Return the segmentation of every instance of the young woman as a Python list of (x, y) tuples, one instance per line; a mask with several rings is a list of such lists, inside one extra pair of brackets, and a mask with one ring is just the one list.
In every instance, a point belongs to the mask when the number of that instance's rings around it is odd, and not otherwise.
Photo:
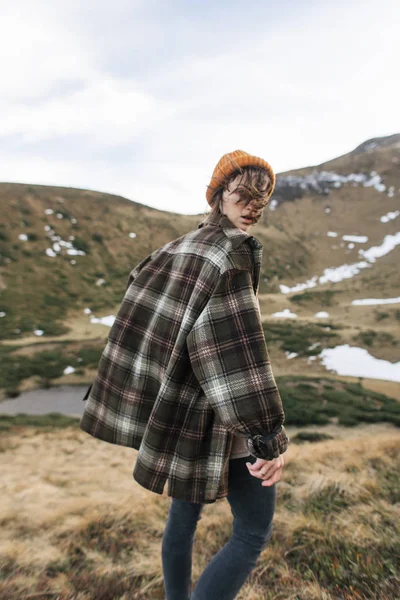
[[(87, 402), (80, 426), (91, 435), (108, 442), (138, 449), (133, 478), (148, 490), (162, 494), (166, 483), (172, 500), (162, 543), (164, 581), (166, 600), (230, 600), (236, 597), (271, 536), (277, 483), (281, 476), (288, 439), (284, 427), (284, 411), (272, 371), (261, 322), (257, 297), (259, 284), (262, 246), (248, 231), (260, 218), (274, 188), (275, 176), (268, 162), (239, 150), (223, 156), (216, 166), (206, 193), (211, 211), (197, 229), (163, 246), (144, 259), (130, 274), (126, 292), (99, 363), (97, 374), (85, 397)], [(213, 558), (202, 574), (191, 596), (192, 545), (197, 524), (204, 506), (226, 496), (233, 514), (233, 533), (229, 541)]]

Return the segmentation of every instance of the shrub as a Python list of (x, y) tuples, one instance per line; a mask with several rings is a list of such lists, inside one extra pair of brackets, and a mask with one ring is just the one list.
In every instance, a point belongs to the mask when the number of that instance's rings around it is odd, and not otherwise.
[[(317, 355), (322, 351), (323, 347), (329, 347), (332, 339), (335, 345), (338, 343), (339, 338), (338, 334), (333, 331), (326, 330), (326, 327), (321, 324), (302, 324), (290, 322), (281, 322), (277, 323), (271, 321), (263, 324), (264, 331), (267, 343), (274, 341), (281, 342), (281, 349), (288, 352), (295, 352), (300, 355), (306, 356)], [(316, 342), (320, 342), (320, 345), (311, 350), (308, 348)]]
[(285, 424), (303, 426), (313, 424), (328, 424), (334, 418), (338, 419), (339, 423), (346, 426), (354, 426), (361, 422), (390, 422), (397, 426), (400, 422), (400, 403), (396, 400), (380, 393), (364, 388), (359, 384), (348, 384), (338, 380), (333, 390), (331, 380), (320, 378), (308, 379), (304, 377), (281, 376), (276, 378), (277, 383), (282, 399), (286, 414)]
[(88, 244), (84, 239), (77, 237), (76, 236), (73, 242), (73, 245), (75, 249), (85, 252), (87, 255), (90, 251), (90, 248)]
[(92, 240), (99, 243), (103, 243), (104, 239), (102, 235), (98, 233), (94, 233), (93, 235), (92, 233)]
[(295, 443), (312, 442), (326, 441), (327, 440), (334, 439), (334, 437), (328, 434), (323, 433), (319, 432), (307, 431), (299, 431), (296, 435), (291, 437), (291, 441)]
[(389, 313), (385, 312), (377, 311), (375, 313), (375, 317), (377, 321), (380, 321), (389, 317)]
[(56, 427), (66, 427), (78, 425), (79, 421), (79, 418), (66, 416), (59, 413), (50, 413), (43, 415), (30, 415), (23, 413), (18, 413), (20, 414), (10, 416), (8, 415), (0, 415), (0, 430), (6, 431), (14, 427), (28, 426), (37, 427), (47, 427), (51, 428)]
[(324, 307), (333, 305), (333, 299), (334, 295), (341, 292), (334, 290), (324, 290), (322, 291), (306, 291), (302, 293), (293, 295), (294, 296), (288, 297), (290, 301), (301, 305), (310, 302), (315, 302)]

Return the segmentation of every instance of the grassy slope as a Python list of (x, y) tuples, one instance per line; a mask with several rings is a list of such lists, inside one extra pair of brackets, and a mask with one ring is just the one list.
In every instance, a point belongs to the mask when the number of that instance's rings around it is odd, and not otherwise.
[[(41, 419), (28, 428), (26, 418), (2, 420), (0, 443), (3, 495), (0, 511), (0, 600), (17, 600), (29, 593), (52, 590), (60, 600), (138, 600), (163, 598), (160, 556), (160, 543), (170, 499), (150, 494), (131, 480), (135, 452), (92, 440), (66, 419)], [(2, 353), (3, 375), (8, 372), (5, 357), (20, 366), (13, 372), (27, 377), (7, 382), (24, 390), (42, 383), (86, 383), (92, 379), (98, 354), (104, 346), (108, 327), (91, 324), (81, 309), (89, 305), (98, 316), (116, 313), (130, 269), (152, 249), (195, 227), (200, 218), (166, 214), (110, 195), (74, 190), (5, 184), (0, 185), (0, 200), (7, 205), (5, 226), (0, 231), (0, 298), (14, 328), (23, 314), (27, 330), (46, 325), (48, 334), (42, 338), (3, 335)], [(335, 416), (327, 425), (307, 425), (306, 429), (288, 428), (293, 441), (287, 453), (283, 479), (280, 484), (274, 536), (238, 600), (332, 600), (393, 599), (400, 583), (395, 578), (395, 565), (398, 560), (398, 508), (399, 430), (387, 423), (339, 427)], [(317, 359), (309, 364), (309, 346), (317, 341), (363, 345), (375, 356), (394, 361), (398, 355), (399, 309), (395, 306), (353, 307), (350, 300), (365, 297), (398, 296), (399, 280), (395, 251), (352, 279), (299, 294), (277, 295), (278, 284), (295, 285), (328, 267), (357, 261), (356, 250), (341, 249), (336, 239), (325, 236), (328, 230), (369, 236), (368, 246), (381, 243), (385, 234), (397, 232), (397, 222), (379, 224), (380, 215), (398, 208), (398, 196), (391, 198), (367, 189), (347, 187), (324, 197), (308, 197), (282, 204), (277, 210), (268, 212), (254, 230), (265, 246), (260, 301), (273, 368), (289, 404), (298, 397), (304, 405), (303, 415), (316, 409), (312, 377), (325, 376), (325, 388), (332, 386), (328, 409), (345, 397), (347, 417), (360, 411), (360, 405), (349, 406), (348, 383), (357, 384), (357, 377), (328, 377)], [(209, 559), (230, 536), (231, 514), (225, 500), (205, 509), (195, 542), (194, 581)], [(342, 173), (376, 170), (390, 184), (400, 185), (393, 147), (376, 152), (347, 155), (320, 167)], [(64, 239), (73, 234), (90, 244), (87, 257), (46, 258), (45, 224), (51, 224)], [(364, 379), (364, 387), (400, 400), (398, 383)], [(379, 396), (368, 397), (377, 410), (387, 406), (396, 422), (397, 406)], [(289, 308), (298, 314), (298, 322), (272, 319), (272, 312)], [(329, 337), (313, 314), (326, 309), (331, 316), (327, 323), (336, 337)], [(297, 433), (308, 439), (321, 433), (334, 437), (330, 441), (295, 443)], [(310, 379), (294, 389), (288, 375), (306, 376)], [(45, 207), (65, 211), (64, 220), (44, 213)], [(18, 240), (18, 233), (33, 233), (39, 239), (25, 243)], [(78, 367), (76, 373), (64, 377), (61, 370), (68, 363)], [(300, 352), (298, 358), (287, 361), (284, 350)], [(94, 282), (103, 275), (108, 284), (98, 287)], [(66, 215), (70, 214), (79, 221), (74, 226)], [(135, 240), (128, 237), (129, 231), (137, 232)], [(12, 262), (4, 261), (9, 251)]]
[[(45, 431), (21, 427), (1, 436), (3, 499), (0, 510), (1, 535), (0, 554), (0, 600), (18, 600), (36, 592), (51, 592), (60, 600), (155, 600), (163, 598), (160, 546), (170, 499), (144, 490), (131, 479), (136, 452), (95, 440), (75, 427)], [(331, 600), (394, 599), (398, 588), (398, 511), (400, 492), (398, 479), (400, 435), (392, 426), (382, 424), (346, 429), (331, 425), (328, 432), (335, 439), (314, 443), (291, 444), (286, 455), (282, 481), (278, 485), (278, 497), (273, 539), (241, 593), (238, 600)], [(210, 558), (230, 538), (231, 516), (228, 503), (224, 500), (206, 507), (198, 528), (194, 551), (193, 580), (197, 579)], [(289, 432), (293, 437), (297, 430), (290, 427)]]
[[(82, 308), (89, 306), (97, 317), (116, 313), (124, 293), (129, 272), (151, 250), (197, 226), (202, 216), (183, 216), (152, 209), (120, 197), (85, 190), (16, 184), (0, 184), (0, 200), (4, 208), (0, 234), (0, 310), (7, 313), (0, 321), (0, 350), (4, 374), (0, 372), (0, 400), (7, 393), (50, 383), (88, 383), (96, 367), (94, 357), (105, 345), (108, 327), (90, 323)], [(266, 211), (261, 222), (252, 230), (265, 246), (260, 287), (260, 302), (273, 364), (278, 375), (305, 372), (310, 375), (321, 375), (325, 370), (316, 359), (311, 365), (304, 354), (288, 362), (283, 350), (296, 351), (296, 347), (286, 347), (267, 334), (270, 328), (285, 330), (303, 328), (305, 341), (317, 342), (312, 333), (318, 320), (314, 314), (325, 309), (331, 314), (326, 325), (339, 328), (334, 342), (363, 346), (376, 358), (397, 361), (400, 332), (400, 311), (397, 305), (369, 306), (352, 306), (351, 300), (364, 297), (394, 297), (400, 288), (400, 272), (397, 267), (398, 249), (379, 259), (376, 264), (350, 279), (337, 283), (328, 283), (300, 293), (279, 294), (279, 284), (294, 285), (322, 273), (325, 268), (356, 262), (358, 249), (381, 243), (385, 235), (396, 233), (399, 221), (379, 222), (381, 215), (397, 209), (400, 180), (398, 139), (394, 137), (389, 144), (369, 152), (356, 151), (321, 165), (290, 172), (303, 175), (312, 173), (315, 169), (332, 171), (343, 174), (376, 170), (384, 179), (387, 186), (394, 186), (397, 191), (393, 199), (373, 189), (347, 185), (326, 195), (307, 195), (293, 201), (285, 201), (274, 211)], [(86, 256), (46, 256), (45, 249), (52, 244), (43, 226), (50, 226), (65, 240), (75, 235), (74, 245), (88, 250)], [(340, 245), (340, 239), (326, 236), (330, 229), (342, 235), (347, 233), (368, 235), (369, 241), (352, 249)], [(298, 325), (291, 321), (277, 325), (271, 314), (289, 307), (298, 315)], [(45, 366), (49, 356), (46, 352), (54, 353), (56, 365), (47, 374)], [(73, 375), (63, 376), (61, 367), (71, 364), (77, 368)], [(35, 328), (45, 330), (43, 338), (32, 335)], [(32, 238), (27, 243), (17, 238), (23, 232)], [(86, 360), (89, 348), (93, 350), (91, 360)], [(95, 285), (100, 278), (106, 279), (104, 285)], [(47, 208), (54, 210), (53, 215), (44, 214)], [(133, 231), (138, 235), (133, 239), (128, 236)], [(84, 353), (86, 359), (77, 363)]]

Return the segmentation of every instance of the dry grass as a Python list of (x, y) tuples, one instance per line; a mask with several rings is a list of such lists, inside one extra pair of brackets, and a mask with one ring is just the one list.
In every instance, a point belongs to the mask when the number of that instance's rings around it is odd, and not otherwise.
[[(94, 440), (76, 428), (41, 432), (32, 428), (19, 428), (1, 436), (2, 503), (0, 509), (1, 538), (0, 557), (0, 600), (22, 600), (30, 597), (66, 600), (154, 600), (164, 598), (160, 549), (170, 499), (144, 490), (132, 479), (135, 451)], [(400, 492), (398, 478), (400, 435), (397, 429), (383, 424), (341, 429), (333, 425), (326, 429), (336, 439), (317, 443), (292, 444), (287, 452), (283, 479), (278, 486), (278, 499), (273, 537), (239, 596), (239, 600), (280, 600), (394, 599), (396, 587), (396, 548), (399, 544), (398, 527)], [(230, 537), (231, 517), (228, 503), (224, 500), (205, 507), (195, 540), (193, 574), (194, 582), (211, 557)]]

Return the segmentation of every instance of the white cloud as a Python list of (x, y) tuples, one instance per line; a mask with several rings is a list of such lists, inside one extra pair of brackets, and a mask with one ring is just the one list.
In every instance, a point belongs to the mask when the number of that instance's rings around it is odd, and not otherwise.
[(20, 135), (25, 142), (33, 142), (46, 139), (73, 135), (78, 136), (90, 136), (90, 143), (109, 145), (128, 141), (137, 135), (151, 123), (161, 118), (162, 113), (155, 100), (150, 94), (136, 90), (132, 84), (111, 79), (97, 79), (81, 90), (72, 92), (54, 99), (49, 99), (35, 106), (11, 105), (0, 124), (0, 135)]
[(74, 85), (91, 77), (93, 73), (94, 50), (87, 47), (83, 40), (64, 27), (62, 20), (49, 22), (44, 15), (36, 12), (33, 5), (25, 6), (19, 2), (13, 4), (2, 16), (0, 24), (0, 47), (2, 82), (1, 104), (5, 105), (7, 101), (23, 101), (27, 103), (40, 99), (49, 94), (58, 94), (65, 85)]
[(322, 162), (350, 150), (369, 137), (394, 133), (398, 122), (397, 96), (394, 92), (397, 82), (397, 28), (400, 6), (396, 0), (338, 1), (335, 5), (304, 3), (289, 8), (284, 2), (267, 20), (268, 8), (258, 7), (258, 20), (248, 7), (233, 3), (222, 27), (219, 5), (205, 3), (202, 7), (190, 4), (116, 0), (111, 10), (106, 0), (35, 2), (23, 0), (8, 6), (0, 25), (0, 48), (2, 79), (0, 138), (0, 179), (88, 188), (111, 192), (166, 210), (196, 213), (207, 209), (204, 193), (215, 164), (222, 154), (240, 148), (266, 158), (277, 172)]

